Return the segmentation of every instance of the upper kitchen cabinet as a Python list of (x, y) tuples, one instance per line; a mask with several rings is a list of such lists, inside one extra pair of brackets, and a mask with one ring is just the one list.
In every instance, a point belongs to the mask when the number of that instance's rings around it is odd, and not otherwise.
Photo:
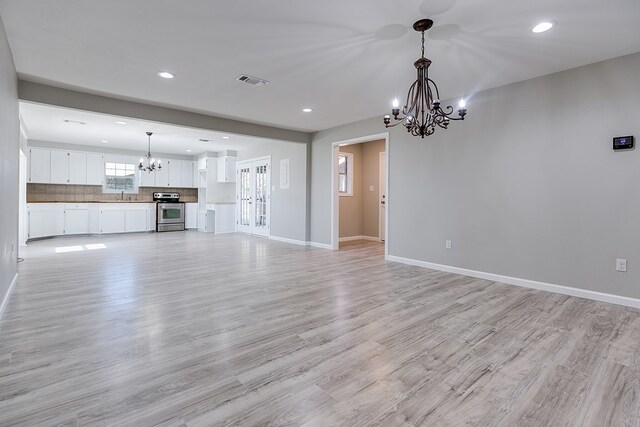
[(154, 187), (155, 185), (155, 172), (141, 171), (139, 171), (140, 177), (139, 186), (144, 187)]
[(151, 173), (155, 175), (155, 187), (169, 187), (169, 170), (170, 166), (166, 160), (161, 161), (162, 168)]
[(182, 160), (167, 160), (168, 176), (168, 186), (173, 187), (182, 187)]
[(87, 157), (86, 153), (76, 152), (68, 152), (68, 184), (87, 184)]
[(217, 159), (217, 183), (231, 183), (236, 182), (236, 157), (228, 156), (224, 156)]
[(189, 160), (181, 160), (181, 178), (180, 180), (182, 188), (193, 188), (193, 162)]
[(104, 164), (104, 158), (102, 154), (88, 153), (86, 155), (86, 185), (103, 185), (104, 175), (105, 175)]
[(104, 174), (104, 168), (103, 155), (96, 153), (74, 152), (33, 147), (29, 149), (29, 183), (76, 184), (102, 185)]
[(51, 184), (69, 184), (69, 153), (65, 151), (51, 150)]
[(51, 150), (36, 148), (29, 148), (29, 183), (51, 183)]

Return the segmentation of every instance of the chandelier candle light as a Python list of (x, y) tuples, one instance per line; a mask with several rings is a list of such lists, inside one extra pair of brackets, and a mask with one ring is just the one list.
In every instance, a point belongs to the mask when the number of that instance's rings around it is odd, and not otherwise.
[(162, 161), (158, 160), (157, 165), (155, 160), (152, 156), (150, 150), (150, 138), (153, 133), (151, 132), (145, 132), (148, 137), (148, 151), (145, 156), (147, 160), (147, 166), (145, 167), (143, 163), (143, 159), (141, 157), (138, 168), (141, 171), (146, 171), (150, 173), (157, 170), (161, 170), (161, 162)]
[(414, 64), (417, 70), (417, 79), (409, 89), (405, 105), (400, 109), (399, 101), (395, 98), (392, 104), (392, 116), (397, 123), (391, 124), (391, 116), (385, 114), (384, 123), (386, 128), (392, 127), (403, 124), (412, 135), (424, 138), (434, 133), (437, 125), (446, 130), (451, 120), (464, 120), (467, 111), (464, 98), (460, 100), (457, 118), (452, 116), (454, 110), (452, 106), (441, 107), (437, 85), (428, 77), (428, 69), (432, 61), (424, 57), (425, 31), (432, 27), (433, 21), (429, 19), (423, 19), (414, 23), (413, 27), (415, 31), (422, 33), (422, 56)]

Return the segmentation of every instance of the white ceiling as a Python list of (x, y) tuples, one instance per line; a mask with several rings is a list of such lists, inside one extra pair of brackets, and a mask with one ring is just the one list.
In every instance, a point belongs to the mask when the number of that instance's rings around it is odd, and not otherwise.
[[(106, 150), (114, 148), (147, 152), (147, 131), (153, 132), (151, 139), (151, 152), (171, 154), (196, 155), (205, 152), (219, 152), (225, 150), (240, 150), (268, 141), (263, 139), (207, 130), (183, 127), (148, 121), (36, 104), (20, 102), (20, 111), (29, 139), (54, 142), (102, 147)], [(82, 124), (65, 122), (65, 120), (86, 123)], [(210, 142), (202, 142), (198, 139), (212, 140)], [(127, 124), (117, 124), (120, 120)]]
[[(436, 26), (428, 32), (427, 57), (433, 60), (431, 75), (439, 85), (442, 99), (469, 95), (469, 114), (473, 113), (473, 92), (640, 51), (640, 38), (637, 27), (640, 16), (640, 0), (543, 0), (525, 1), (503, 0), (322, 0), (238, 1), (98, 0), (0, 0), (0, 12), (5, 24), (18, 71), (22, 78), (254, 122), (301, 130), (318, 130), (386, 113), (393, 96), (404, 97), (416, 74), (412, 64), (419, 56), (419, 35), (409, 29), (415, 19), (433, 17)], [(272, 81), (267, 87), (253, 87), (234, 80), (241, 72)], [(558, 25), (548, 33), (533, 34), (530, 28), (543, 19), (557, 20)], [(160, 69), (176, 73), (174, 80), (162, 80), (155, 75)], [(313, 107), (313, 113), (301, 113), (302, 107)]]

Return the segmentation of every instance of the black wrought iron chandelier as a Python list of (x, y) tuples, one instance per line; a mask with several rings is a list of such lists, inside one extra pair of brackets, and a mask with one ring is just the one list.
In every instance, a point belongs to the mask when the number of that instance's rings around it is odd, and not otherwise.
[(153, 133), (151, 132), (145, 132), (148, 137), (148, 151), (146, 155), (145, 154), (146, 160), (146, 167), (143, 163), (144, 159), (141, 158), (138, 167), (139, 170), (144, 172), (145, 171), (149, 173), (153, 172), (162, 168), (160, 160), (156, 161), (152, 156), (150, 150), (150, 138)]
[(417, 79), (409, 89), (405, 105), (400, 109), (399, 101), (395, 99), (392, 105), (392, 117), (397, 122), (391, 125), (391, 116), (385, 114), (384, 123), (386, 128), (392, 127), (402, 124), (412, 135), (422, 137), (429, 136), (435, 132), (436, 126), (446, 129), (452, 120), (464, 120), (467, 111), (464, 99), (460, 100), (457, 118), (452, 116), (455, 108), (449, 106), (442, 108), (438, 88), (434, 81), (429, 78), (428, 69), (431, 64), (431, 60), (427, 59), (424, 54), (425, 32), (434, 25), (431, 19), (423, 19), (414, 23), (413, 27), (415, 31), (422, 33), (422, 56), (414, 64), (417, 70)]

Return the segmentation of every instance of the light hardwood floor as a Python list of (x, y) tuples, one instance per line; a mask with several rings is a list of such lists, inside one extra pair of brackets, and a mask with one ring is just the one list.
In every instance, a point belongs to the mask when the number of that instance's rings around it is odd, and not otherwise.
[[(632, 309), (383, 261), (383, 245), (367, 242), (345, 244), (340, 252), (309, 248), (240, 235), (215, 235), (193, 232), (59, 238), (31, 243), (23, 253), (18, 284), (0, 323), (0, 425), (113, 425), (372, 426), (450, 426), (469, 425), (488, 426), (639, 425), (640, 377), (640, 312)], [(79, 246), (80, 251), (55, 253), (55, 248)], [(86, 250), (88, 244), (104, 244), (107, 248)]]

